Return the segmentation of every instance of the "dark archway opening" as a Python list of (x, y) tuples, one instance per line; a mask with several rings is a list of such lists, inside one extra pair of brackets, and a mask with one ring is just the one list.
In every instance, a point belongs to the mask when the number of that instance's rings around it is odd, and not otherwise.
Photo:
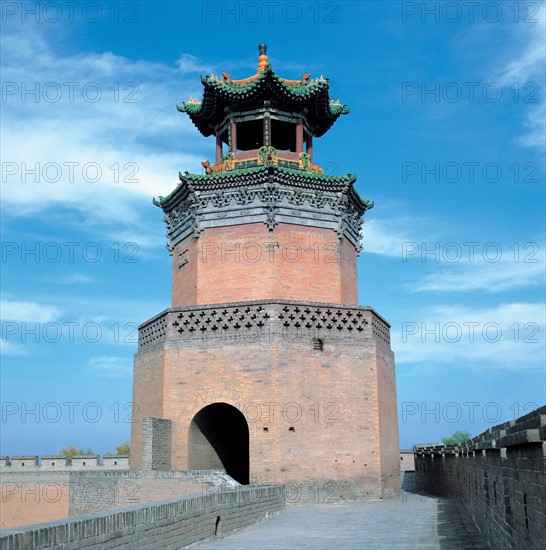
[(216, 403), (205, 407), (195, 415), (190, 425), (188, 446), (189, 456), (189, 468), (193, 470), (224, 468), (228, 474), (241, 484), (249, 484), (249, 431), (245, 417), (238, 409), (225, 403)]

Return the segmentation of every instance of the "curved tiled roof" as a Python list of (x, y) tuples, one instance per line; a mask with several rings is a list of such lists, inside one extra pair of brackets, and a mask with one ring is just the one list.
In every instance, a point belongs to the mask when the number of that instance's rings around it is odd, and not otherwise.
[[(282, 184), (287, 184), (293, 187), (301, 187), (326, 191), (339, 192), (353, 185), (356, 180), (356, 175), (349, 174), (340, 176), (332, 176), (314, 172), (275, 166), (263, 166), (231, 170), (208, 174), (192, 174), (188, 172), (179, 175), (180, 183), (166, 198), (161, 196), (154, 200), (154, 204), (161, 207), (191, 191), (211, 191), (217, 189), (228, 189), (232, 187), (236, 187), (265, 184), (272, 180)], [(374, 204), (359, 198), (368, 210)]]
[(201, 101), (192, 98), (176, 108), (181, 112), (187, 113), (194, 124), (204, 136), (213, 135), (215, 126), (221, 123), (225, 117), (225, 108), (229, 107), (236, 110), (244, 110), (265, 99), (271, 99), (289, 109), (307, 109), (307, 118), (315, 136), (319, 137), (327, 131), (341, 114), (347, 114), (350, 110), (343, 104), (329, 100), (329, 80), (323, 76), (309, 81), (304, 77), (301, 81), (289, 80), (280, 77), (269, 64), (265, 69), (252, 77), (243, 80), (233, 81), (226, 73), (223, 79), (213, 75), (201, 77), (203, 88), (203, 97)]

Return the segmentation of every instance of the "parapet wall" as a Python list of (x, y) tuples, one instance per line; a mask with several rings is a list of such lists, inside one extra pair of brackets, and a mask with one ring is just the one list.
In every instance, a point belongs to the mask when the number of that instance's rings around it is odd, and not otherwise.
[(42, 549), (75, 550), (83, 548), (101, 550), (115, 547), (156, 549), (161, 550), (174, 547), (180, 548), (196, 543), (219, 538), (275, 514), (284, 508), (283, 486), (278, 485), (245, 487), (201, 497), (179, 498), (112, 511), (9, 530), (2, 532), (0, 538), (0, 550), (15, 549)]
[(115, 471), (105, 472), (75, 472), (70, 476), (71, 486), (69, 515), (73, 516), (151, 502), (165, 500), (171, 498), (186, 496), (201, 496), (213, 494), (218, 491), (233, 488), (238, 485), (233, 479), (226, 475), (224, 470), (195, 470), (178, 472), (156, 471), (141, 472), (131, 471), (119, 472)]
[(458, 446), (430, 445), (414, 446), (416, 489), (436, 495), (460, 500), (491, 547), (495, 549), (542, 550), (546, 545), (546, 407), (542, 407), (518, 419), (493, 427), (466, 443)]
[(85, 471), (94, 469), (105, 470), (129, 470), (129, 455), (106, 455), (102, 457), (102, 462), (100, 455), (78, 455), (69, 459), (65, 456), (59, 455), (45, 455), (43, 456), (31, 455), (29, 456), (0, 456), (0, 472), (27, 471), (31, 470), (38, 471), (46, 470), (63, 471)]
[(105, 470), (97, 468), (86, 471), (82, 470), (69, 470), (57, 471), (23, 468), (18, 470), (8, 471), (4, 470), (1, 476), (0, 529), (7, 529), (113, 509), (165, 500), (169, 498), (210, 495), (220, 491), (235, 488), (238, 484), (222, 470), (199, 470), (179, 472), (154, 471), (142, 472), (123, 470)]

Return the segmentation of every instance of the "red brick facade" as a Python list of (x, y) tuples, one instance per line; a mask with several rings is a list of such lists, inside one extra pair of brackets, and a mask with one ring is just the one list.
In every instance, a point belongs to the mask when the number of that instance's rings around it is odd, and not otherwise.
[[(293, 498), (318, 499), (322, 502), (389, 496), (398, 493), (400, 486), (394, 360), (389, 344), (388, 326), (372, 309), (357, 307), (337, 307), (333, 304), (269, 301), (219, 305), (202, 308), (174, 308), (151, 322), (148, 331), (152, 336), (144, 342), (135, 362), (134, 400), (138, 408), (133, 429), (131, 468), (141, 469), (141, 439), (142, 419), (151, 416), (170, 419), (172, 423), (172, 470), (219, 468), (219, 463), (198, 463), (190, 455), (190, 427), (195, 416), (208, 405), (218, 403), (230, 404), (244, 414), (249, 433), (250, 482), (289, 482)], [(232, 319), (234, 310), (242, 313), (241, 326), (261, 310), (266, 311), (271, 322), (259, 330), (230, 329), (220, 333), (212, 329), (218, 318)], [(322, 349), (317, 349), (317, 327), (305, 328), (310, 323), (320, 321), (320, 317), (331, 319), (319, 330)], [(202, 319), (200, 324), (185, 324), (188, 319)], [(208, 323), (207, 330), (190, 330)], [(295, 325), (299, 318), (304, 318), (299, 327)], [(353, 332), (345, 328), (353, 322)], [(290, 327), (283, 325), (291, 316)]]
[(355, 249), (345, 238), (339, 239), (334, 231), (316, 227), (308, 227), (291, 224), (281, 224), (271, 233), (263, 222), (243, 225), (205, 229), (198, 238), (190, 236), (177, 244), (173, 252), (172, 307), (276, 298), (349, 304), (357, 304), (356, 258)]

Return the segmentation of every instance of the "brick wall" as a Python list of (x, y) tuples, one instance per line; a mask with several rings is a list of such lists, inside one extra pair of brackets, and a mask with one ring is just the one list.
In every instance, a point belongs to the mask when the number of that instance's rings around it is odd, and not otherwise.
[[(142, 422), (152, 411), (162, 410), (164, 418), (172, 421), (172, 468), (178, 470), (200, 467), (191, 461), (188, 453), (190, 425), (196, 414), (211, 403), (227, 403), (242, 412), (249, 427), (250, 482), (288, 483), (296, 501), (309, 498), (323, 502), (390, 496), (400, 493), (400, 472), (393, 357), (389, 343), (389, 326), (371, 308), (353, 307), (337, 308), (329, 304), (272, 301), (230, 304), (200, 308), (172, 309), (141, 327), (139, 349), (135, 362), (134, 385), (144, 391), (161, 397), (153, 403), (135, 391), (136, 416), (132, 436), (131, 468), (138, 469), (141, 450), (139, 441)], [(319, 337), (323, 349), (314, 349)]]
[(208, 304), (261, 299), (294, 299), (349, 304), (357, 304), (356, 249), (346, 238), (340, 240), (334, 230), (283, 223), (270, 232), (263, 222), (230, 227), (212, 228), (204, 230), (198, 239), (193, 236), (188, 237), (176, 246), (173, 253), (172, 290), (172, 307), (201, 304)]
[(142, 435), (143, 439), (142, 446), (142, 470), (171, 470), (171, 452), (172, 426), (170, 420), (155, 418), (144, 418), (142, 421)]
[[(139, 376), (133, 379), (133, 406), (137, 409), (132, 419), (131, 448), (138, 448), (138, 453), (131, 452), (130, 461), (132, 469), (143, 470), (142, 457), (142, 445), (143, 429), (142, 422), (144, 417), (157, 418), (163, 418), (163, 381), (164, 371), (163, 367), (164, 355), (163, 350), (157, 348), (148, 352), (146, 363), (142, 361), (139, 365)], [(147, 414), (143, 415), (139, 409), (145, 410)]]
[(1, 528), (6, 529), (18, 526), (45, 522), (77, 515), (182, 496), (208, 494), (237, 485), (221, 470), (207, 470), (176, 472), (156, 471), (141, 472), (92, 469), (85, 471), (3, 471), (0, 486), (1, 491), (0, 512)]
[(50, 521), (68, 517), (69, 513), (70, 483), (70, 473), (66, 472), (42, 471), (38, 469), (34, 471), (2, 471), (1, 476), (0, 491), (1, 495), (0, 504), (0, 530), (38, 522)]
[[(69, 515), (71, 516), (157, 501), (183, 496), (209, 494), (216, 491), (217, 486), (222, 487), (222, 478), (226, 472), (209, 470), (195, 471), (180, 472), (155, 471), (147, 472), (101, 472), (75, 473), (70, 478), (70, 498)], [(216, 478), (220, 481), (215, 485), (211, 482)]]
[(416, 484), (417, 488), (433, 494), (460, 500), (492, 548), (497, 549), (530, 550), (542, 550), (546, 545), (546, 406), (516, 420), (493, 427), (461, 446), (415, 446)]
[(377, 379), (378, 396), (377, 405), (379, 444), (379, 449), (381, 464), (381, 477), (383, 497), (396, 496), (400, 493), (399, 434), (398, 429), (394, 357), (389, 347), (382, 340), (378, 340), (376, 350), (377, 355), (375, 372)]
[(400, 450), (400, 467), (402, 472), (413, 472), (415, 469), (415, 462), (413, 450)]
[(5, 531), (0, 535), (0, 550), (31, 549), (37, 548), (63, 550), (95, 549), (102, 550), (117, 547), (156, 549), (161, 550), (171, 547), (181, 547), (227, 535), (241, 528), (262, 520), (284, 509), (283, 487), (278, 486), (247, 487), (202, 497), (173, 499), (158, 503), (135, 506), (112, 512), (106, 512)]

